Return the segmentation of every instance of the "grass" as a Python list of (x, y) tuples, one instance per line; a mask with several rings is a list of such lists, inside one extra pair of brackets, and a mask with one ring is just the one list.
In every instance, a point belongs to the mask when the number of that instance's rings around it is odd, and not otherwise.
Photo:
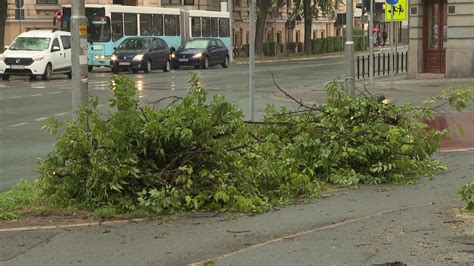
[(42, 213), (46, 212), (46, 207), (43, 200), (42, 201), (41, 190), (38, 181), (31, 181), (21, 180), (16, 186), (9, 190), (4, 192), (0, 192), (0, 220), (8, 220), (17, 219), (21, 217), (21, 212), (27, 210), (31, 210), (34, 212)]

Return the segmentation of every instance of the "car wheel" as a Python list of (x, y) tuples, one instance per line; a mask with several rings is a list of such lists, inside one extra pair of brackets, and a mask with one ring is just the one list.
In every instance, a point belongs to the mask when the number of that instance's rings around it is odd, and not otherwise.
[(52, 69), (51, 65), (49, 62), (46, 67), (43, 76), (42, 74), (42, 79), (46, 81), (49, 81), (51, 79)]
[(152, 64), (150, 60), (147, 60), (145, 64), (144, 71), (146, 73), (147, 73), (151, 72), (152, 68)]
[(209, 67), (209, 59), (207, 56), (203, 58), (202, 67), (204, 69), (210, 68)]
[(89, 65), (88, 66), (88, 72), (92, 72), (93, 70), (93, 66)]
[(4, 74), (1, 76), (2, 80), (6, 81), (9, 80), (10, 76), (11, 75), (5, 74)]
[(169, 59), (168, 61), (167, 59), (163, 68), (164, 73), (165, 72), (169, 72), (171, 68), (170, 63)]
[(222, 65), (223, 68), (228, 68), (229, 66), (229, 58), (230, 57), (226, 56), (224, 61)]
[(139, 70), (137, 69), (132, 69), (133, 74), (134, 73), (138, 73)]
[(119, 68), (117, 67), (113, 67), (115, 66), (111, 67), (111, 71), (115, 74), (119, 73)]
[(30, 81), (34, 81), (38, 78), (34, 75), (31, 75), (29, 79)]

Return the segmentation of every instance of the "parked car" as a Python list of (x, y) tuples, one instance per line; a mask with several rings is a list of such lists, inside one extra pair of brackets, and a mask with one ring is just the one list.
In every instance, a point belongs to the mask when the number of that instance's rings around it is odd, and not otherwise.
[(229, 68), (229, 51), (221, 40), (216, 38), (194, 38), (181, 45), (181, 47), (171, 55), (172, 63), (173, 68), (177, 69), (181, 66), (193, 66), (196, 68), (207, 68), (211, 66), (221, 64), (223, 68)]
[(20, 34), (4, 52), (0, 56), (0, 73), (2, 80), (9, 80), (11, 75), (29, 76), (34, 79), (37, 76), (42, 76), (43, 80), (50, 80), (52, 74), (66, 74), (70, 79), (72, 74), (71, 69), (71, 38), (69, 32), (50, 30), (31, 30)]
[(111, 64), (112, 72), (117, 73), (121, 70), (131, 70), (135, 73), (142, 69), (145, 73), (149, 73), (153, 69), (161, 69), (165, 72), (169, 72), (171, 67), (170, 62), (170, 50), (164, 40), (156, 37), (132, 37), (125, 40), (116, 48), (114, 53), (112, 54), (110, 64)]

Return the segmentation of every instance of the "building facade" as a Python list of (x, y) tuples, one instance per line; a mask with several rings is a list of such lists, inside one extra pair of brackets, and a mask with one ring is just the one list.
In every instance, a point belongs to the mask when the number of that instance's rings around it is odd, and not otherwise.
[[(22, 32), (32, 29), (53, 29), (57, 27), (54, 23), (54, 19), (55, 13), (59, 10), (61, 5), (71, 4), (71, 0), (24, 0), (24, 5), (21, 11), (15, 7), (15, 0), (8, 0), (8, 5), (7, 18), (5, 32), (5, 43), (9, 44)], [(304, 22), (300, 19), (293, 19), (289, 17), (293, 10), (293, 0), (287, 0), (286, 5), (277, 9), (273, 8), (269, 13), (264, 36), (264, 42), (276, 42), (279, 48), (277, 50), (281, 52), (287, 51), (289, 42), (293, 44), (291, 49), (297, 51), (302, 51), (302, 45), (304, 41)], [(86, 0), (86, 4), (117, 4), (137, 6), (157, 6), (216, 11), (220, 11), (223, 7), (227, 8), (227, 0)], [(248, 25), (249, 17), (249, 9), (248, 0), (233, 0), (232, 5), (233, 10), (232, 15), (232, 31), (233, 45), (237, 47), (248, 44), (249, 38), (249, 29)], [(322, 17), (313, 22), (312, 35), (312, 39), (331, 36), (335, 36), (338, 32), (335, 26), (335, 18)]]
[(474, 77), (474, 0), (441, 0), (410, 0), (409, 5), (409, 59), (408, 74), (409, 78), (419, 78), (423, 77), (442, 78), (446, 77), (451, 78)]

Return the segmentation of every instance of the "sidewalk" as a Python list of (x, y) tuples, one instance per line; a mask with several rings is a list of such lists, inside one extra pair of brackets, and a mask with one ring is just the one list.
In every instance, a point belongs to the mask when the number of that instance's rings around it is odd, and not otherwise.
[[(322, 58), (320, 59), (329, 58), (335, 58), (344, 57), (344, 51), (340, 52), (328, 53), (311, 55), (297, 54), (293, 54), (285, 55), (283, 54), (275, 56), (260, 56), (255, 58), (256, 64), (263, 63), (279, 62), (290, 61), (295, 61), (312, 60)], [(249, 57), (236, 57), (234, 56), (232, 64), (249, 64)], [(383, 52), (387, 53), (390, 52), (390, 47), (385, 46), (385, 47), (374, 47), (374, 53), (379, 53)], [(399, 46), (397, 51), (408, 51), (408, 46)], [(368, 51), (356, 51), (354, 55), (364, 55), (368, 54)]]

